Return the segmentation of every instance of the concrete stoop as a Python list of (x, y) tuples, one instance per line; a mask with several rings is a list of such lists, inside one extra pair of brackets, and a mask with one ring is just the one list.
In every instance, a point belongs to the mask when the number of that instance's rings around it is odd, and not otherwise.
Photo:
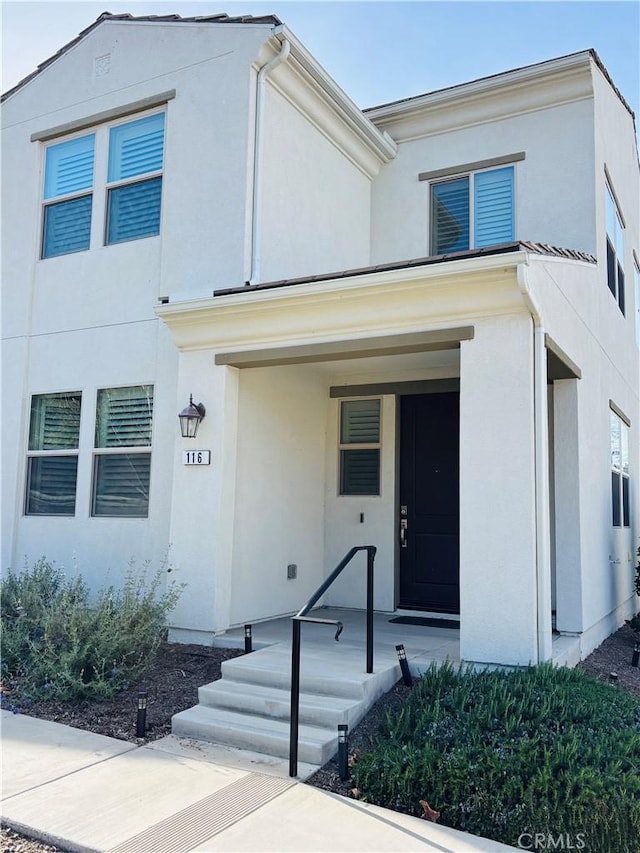
[[(289, 740), (291, 657), (287, 646), (273, 646), (222, 663), (222, 678), (199, 689), (199, 704), (172, 717), (172, 731), (174, 735), (251, 751), (279, 758), (288, 758)], [(301, 685), (299, 719), (299, 761), (318, 766), (325, 764), (337, 752), (337, 724), (346, 723), (351, 728), (356, 725), (378, 698), (390, 689), (401, 676), (397, 659), (389, 654), (376, 662), (373, 674), (366, 675), (362, 649), (346, 649), (339, 655), (332, 649), (325, 654), (303, 653), (300, 680)]]

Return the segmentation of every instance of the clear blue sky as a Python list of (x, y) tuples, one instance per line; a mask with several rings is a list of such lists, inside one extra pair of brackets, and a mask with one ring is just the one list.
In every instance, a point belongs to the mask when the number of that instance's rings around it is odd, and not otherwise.
[(2, 2), (3, 91), (7, 90), (108, 9), (111, 13), (128, 12), (137, 15), (177, 13), (186, 16), (226, 12), (230, 14), (277, 14), (347, 93), (361, 107), (373, 106), (592, 47), (598, 52), (620, 90), (638, 117), (640, 106), (640, 0), (596, 0), (483, 2), (479, 0), (449, 0), (445, 2), (365, 0), (353, 2), (299, 0), (295, 2), (226, 0), (211, 2), (117, 0), (62, 2)]

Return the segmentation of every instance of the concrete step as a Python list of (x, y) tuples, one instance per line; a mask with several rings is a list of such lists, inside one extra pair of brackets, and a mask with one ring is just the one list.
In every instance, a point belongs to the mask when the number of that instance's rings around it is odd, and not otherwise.
[[(172, 731), (175, 735), (222, 744), (282, 758), (289, 757), (289, 723), (281, 720), (265, 718), (219, 708), (198, 705), (174, 715), (172, 719)], [(298, 753), (300, 761), (321, 766), (328, 761), (337, 750), (337, 731), (308, 725), (299, 725)]]
[[(288, 721), (290, 717), (290, 691), (281, 689), (232, 680), (226, 677), (199, 688), (198, 697), (200, 705), (212, 708), (221, 708), (273, 719)], [(364, 700), (318, 694), (300, 693), (299, 716), (300, 723), (336, 730), (338, 724), (346, 724), (352, 727), (361, 719), (367, 709)]]
[[(366, 674), (364, 658), (359, 648), (356, 654), (337, 655), (334, 647), (328, 647), (334, 654), (324, 653), (303, 655), (300, 672), (300, 691), (306, 694), (330, 695), (366, 701), (370, 704), (392, 686), (401, 677), (398, 662), (376, 663), (373, 674)], [(222, 665), (222, 678), (228, 680), (289, 691), (291, 682), (291, 660), (290, 651), (272, 647), (226, 661)]]

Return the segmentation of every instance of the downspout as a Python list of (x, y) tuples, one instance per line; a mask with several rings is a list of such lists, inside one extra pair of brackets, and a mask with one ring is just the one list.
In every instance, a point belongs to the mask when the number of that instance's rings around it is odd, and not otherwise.
[[(276, 68), (289, 57), (291, 46), (289, 40), (284, 38), (281, 44), (280, 52), (261, 67), (257, 74), (256, 93), (252, 194), (251, 241), (251, 262), (249, 279), (246, 284), (254, 284), (259, 281), (260, 271), (261, 221), (260, 212), (262, 197), (262, 172), (264, 137), (264, 108), (266, 81), (267, 76)], [(282, 32), (282, 27), (277, 27), (274, 31), (274, 36)]]
[(530, 286), (528, 274), (528, 262), (517, 264), (517, 281), (534, 324), (533, 352), (534, 360), (534, 460), (535, 495), (536, 565), (537, 616), (537, 663), (550, 660), (552, 656), (551, 591), (550, 548), (548, 440), (547, 384), (545, 336), (542, 314)]

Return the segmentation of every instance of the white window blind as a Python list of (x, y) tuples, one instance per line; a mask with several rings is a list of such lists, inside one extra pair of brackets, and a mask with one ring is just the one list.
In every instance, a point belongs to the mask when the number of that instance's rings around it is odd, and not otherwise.
[(77, 393), (36, 395), (32, 398), (29, 437), (25, 509), (26, 515), (75, 515), (75, 510), (81, 402), (81, 393)]
[(512, 241), (514, 236), (513, 221), (513, 166), (479, 173), (474, 176), (474, 223), (475, 239), (474, 244), (476, 248), (508, 242)]
[(44, 205), (42, 257), (46, 258), (88, 249), (90, 240), (92, 205), (93, 197), (91, 193), (77, 194), (93, 188), (95, 135), (91, 134), (86, 136), (50, 146), (46, 151), (44, 189), (43, 196), (45, 201), (63, 199)]
[(377, 398), (345, 401), (341, 402), (340, 419), (340, 486), (339, 491), (341, 495), (377, 495), (380, 491), (380, 419), (381, 401)]
[[(103, 389), (98, 392), (95, 441), (94, 476), (92, 516), (144, 517), (148, 516), (151, 454), (138, 449), (150, 447), (152, 438), (153, 388), (150, 384), (123, 388)], [(123, 449), (127, 452), (112, 452)]]

